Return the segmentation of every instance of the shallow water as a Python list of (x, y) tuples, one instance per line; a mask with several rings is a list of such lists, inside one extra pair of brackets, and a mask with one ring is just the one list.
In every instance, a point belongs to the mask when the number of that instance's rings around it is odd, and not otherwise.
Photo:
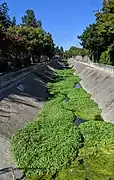
[(85, 122), (86, 121), (77, 117), (75, 117), (75, 120), (74, 118), (73, 123), (79, 126), (80, 124)]
[(81, 86), (78, 82), (77, 84), (75, 84), (74, 88), (78, 89), (82, 87)]
[(66, 96), (65, 102), (69, 102), (70, 99), (67, 97)]

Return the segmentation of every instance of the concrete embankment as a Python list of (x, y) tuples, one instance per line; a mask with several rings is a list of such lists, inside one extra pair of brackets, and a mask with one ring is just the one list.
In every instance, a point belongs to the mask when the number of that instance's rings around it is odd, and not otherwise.
[(70, 65), (73, 65), (73, 69), (77, 70), (76, 71), (76, 73), (81, 79), (81, 83), (83, 87), (86, 91), (92, 95), (92, 97), (91, 97), (99, 106), (99, 107), (102, 111), (102, 113), (101, 114), (103, 119), (108, 122), (114, 123), (114, 72), (114, 67), (102, 65), (99, 65), (94, 63), (88, 62), (90, 63), (85, 62), (81, 62), (76, 60), (77, 59), (70, 59), (69, 61)]
[(25, 179), (21, 177), (20, 171), (17, 170), (14, 163), (13, 163), (10, 151), (10, 140), (13, 134), (15, 134), (18, 130), (22, 128), (29, 122), (33, 120), (34, 116), (38, 115), (41, 109), (43, 104), (47, 99), (48, 95), (47, 88), (47, 82), (53, 81), (54, 76), (55, 78), (54, 68), (61, 66), (58, 61), (54, 61), (52, 62), (44, 63), (44, 64), (36, 66), (30, 69), (30, 71), (25, 72), (18, 76), (14, 79), (10, 81), (10, 79), (6, 77), (6, 83), (4, 88), (0, 88), (0, 180), (12, 180), (11, 169), (12, 168), (14, 169), (14, 173), (18, 179)]

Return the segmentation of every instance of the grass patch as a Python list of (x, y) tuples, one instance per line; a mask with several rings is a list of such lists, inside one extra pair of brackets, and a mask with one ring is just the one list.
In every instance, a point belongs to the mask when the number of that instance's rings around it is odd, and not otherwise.
[[(49, 180), (53, 179), (58, 180), (85, 180), (83, 179), (92, 180), (108, 180), (114, 179), (114, 145), (114, 125), (107, 123), (101, 121), (102, 119), (100, 115), (101, 112), (98, 107), (96, 103), (90, 100), (90, 96), (82, 88), (76, 89), (74, 87), (76, 83), (79, 83), (80, 79), (74, 76), (72, 70), (68, 69), (69, 70), (57, 70), (57, 77), (54, 83), (49, 83), (48, 85), (50, 94), (53, 95), (49, 99), (45, 104), (39, 116), (36, 120), (31, 123), (27, 125), (13, 137), (12, 142), (12, 150), (13, 154), (18, 166), (23, 169), (27, 176), (27, 180), (32, 180)], [(75, 116), (88, 121), (78, 126), (74, 125), (73, 122)], [(65, 97), (68, 97), (69, 101), (65, 102)]]

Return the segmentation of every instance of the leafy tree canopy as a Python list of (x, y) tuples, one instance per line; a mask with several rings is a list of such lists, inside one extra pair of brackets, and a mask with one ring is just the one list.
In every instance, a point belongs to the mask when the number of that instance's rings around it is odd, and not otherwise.
[[(113, 50), (114, 44), (114, 0), (104, 0), (103, 3), (102, 9), (97, 11), (95, 15), (96, 16), (96, 20), (95, 24), (89, 25), (84, 31), (81, 36), (78, 36), (78, 37), (81, 41), (81, 45), (85, 48), (89, 50), (90, 54), (92, 53), (92, 54), (94, 58), (97, 62), (103, 63), (102, 59), (100, 59), (102, 53), (106, 51), (105, 55), (106, 54), (109, 53), (110, 61), (110, 63), (108, 58), (108, 63), (114, 64), (114, 60), (112, 54), (114, 54)], [(109, 47), (111, 47), (109, 52), (108, 53)]]
[(15, 26), (16, 24), (16, 20), (15, 15), (12, 19), (12, 25)]
[(9, 16), (8, 11), (9, 11), (7, 3), (3, 2), (5, 3), (0, 4), (0, 28), (4, 29), (8, 28), (11, 24), (11, 20)]
[(54, 53), (54, 44), (52, 36), (49, 32), (47, 32), (42, 28), (42, 24), (41, 20), (37, 20), (35, 14), (33, 10), (29, 9), (25, 11), (25, 15), (22, 18), (22, 24), (20, 25), (16, 25), (16, 20), (15, 16), (11, 19), (9, 15), (9, 11), (7, 3), (3, 3), (1, 4), (0, 5), (0, 71), (4, 69), (3, 66), (7, 64), (11, 64), (14, 67), (18, 67), (29, 66), (32, 62), (32, 64), (40, 61), (40, 56), (44, 55), (50, 58), (53, 57)]
[(80, 55), (84, 56), (88, 54), (88, 51), (86, 49), (77, 47), (76, 46), (72, 46), (71, 48), (70, 46), (70, 49), (65, 51), (64, 56), (67, 58), (71, 58), (69, 57)]
[(41, 27), (42, 26), (42, 22), (40, 20), (36, 21), (38, 20), (36, 19), (34, 11), (30, 9), (26, 10), (25, 14), (22, 18), (22, 25), (28, 26), (31, 27), (29, 26), (36, 27)]

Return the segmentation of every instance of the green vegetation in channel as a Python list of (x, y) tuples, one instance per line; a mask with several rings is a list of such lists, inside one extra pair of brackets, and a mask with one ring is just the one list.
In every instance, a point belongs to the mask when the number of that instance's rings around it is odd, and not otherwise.
[[(70, 75), (72, 74), (71, 70), (66, 70), (66, 72), (63, 72), (63, 76), (61, 70), (58, 70), (57, 73), (62, 76), (64, 80), (62, 80), (58, 82), (51, 84), (53, 83), (49, 83), (49, 89), (51, 94), (58, 96), (61, 94), (62, 94), (70, 99), (69, 100), (66, 104), (65, 100), (61, 101), (58, 105), (67, 110), (68, 110), (72, 111), (75, 115), (82, 119), (87, 120), (102, 120), (101, 116), (100, 118), (101, 110), (99, 110), (98, 105), (91, 100), (90, 101), (90, 96), (84, 89), (80, 88), (74, 88), (75, 84), (79, 82), (80, 81), (79, 77), (74, 77), (76, 76)], [(67, 77), (68, 78), (65, 78), (64, 73), (66, 73)], [(89, 113), (89, 117), (88, 115)]]
[(80, 127), (81, 134), (83, 135), (84, 140), (84, 144), (83, 148), (81, 148), (79, 152), (78, 157), (70, 166), (69, 168), (63, 169), (65, 170), (59, 172), (56, 177), (56, 180), (85, 180), (83, 179), (92, 180), (114, 180), (114, 125), (112, 124), (107, 123), (99, 121), (88, 121), (86, 122), (81, 124)]
[[(27, 125), (14, 136), (12, 140), (12, 150), (15, 159), (19, 168), (23, 169), (27, 177), (27, 180), (40, 180), (38, 179), (47, 180), (53, 179), (58, 180), (82, 180), (86, 179), (91, 180), (105, 180), (114, 179), (114, 136), (114, 125), (107, 123), (103, 122), (100, 116), (101, 111), (98, 108), (97, 104), (90, 100), (90, 96), (81, 88), (74, 88), (75, 84), (79, 83), (80, 79), (74, 76), (72, 70), (68, 69), (69, 70), (57, 70), (57, 77), (55, 83), (49, 83), (49, 89), (51, 96), (44, 106), (39, 116), (36, 120), (32, 122)], [(78, 126), (72, 122), (76, 116), (80, 118), (87, 121)], [(64, 101), (67, 97), (70, 101)]]
[[(79, 148), (82, 146), (82, 139), (81, 134), (79, 128), (72, 123), (73, 119), (75, 118), (74, 114), (70, 111), (64, 109), (59, 106), (60, 102), (65, 100), (65, 96), (61, 94), (61, 95), (54, 98), (47, 102), (44, 107), (39, 117), (33, 122), (29, 124), (14, 137), (13, 136), (12, 144), (12, 148), (14, 153), (15, 159), (17, 163), (20, 168), (24, 169), (27, 174), (28, 175), (43, 174), (51, 172), (51, 173), (55, 173), (59, 170), (68, 166), (76, 157), (78, 153)], [(74, 76), (75, 81), (76, 83), (76, 79)]]

